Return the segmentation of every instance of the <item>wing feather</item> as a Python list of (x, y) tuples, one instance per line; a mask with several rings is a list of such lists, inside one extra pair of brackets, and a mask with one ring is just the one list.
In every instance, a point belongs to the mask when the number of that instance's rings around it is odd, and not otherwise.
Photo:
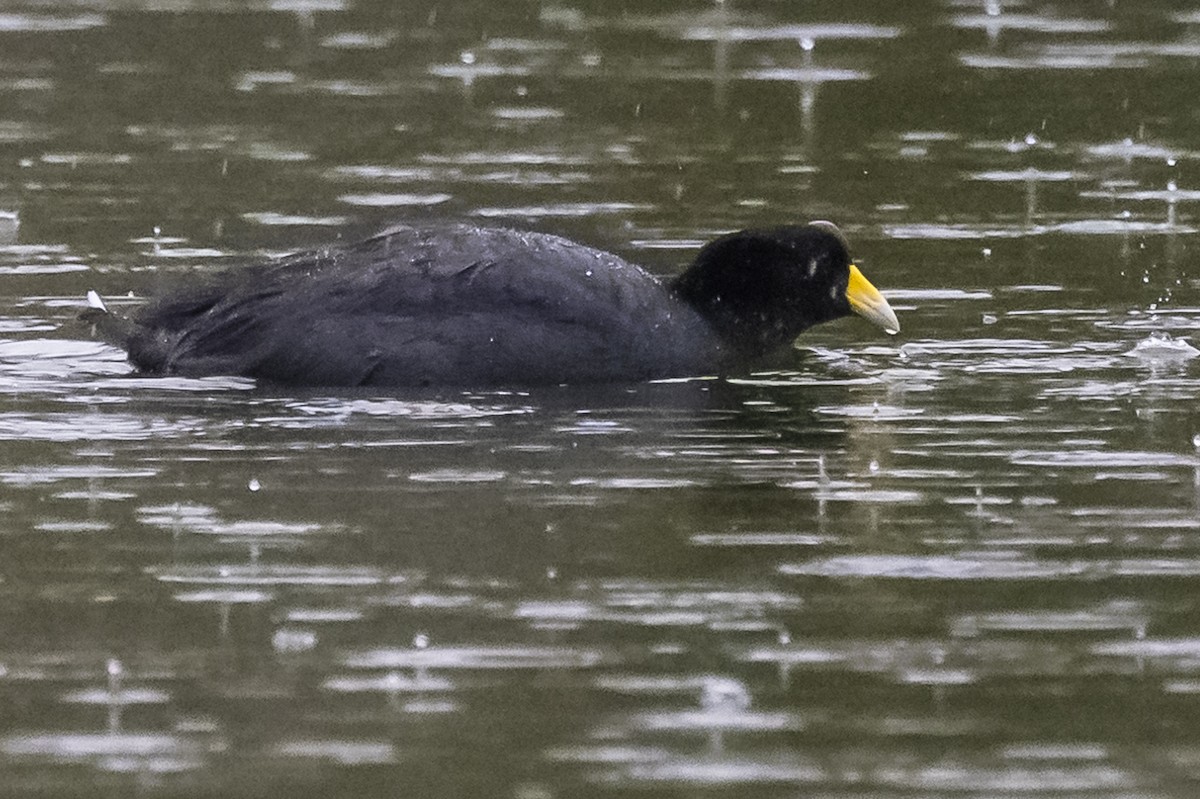
[(396, 228), (354, 245), (298, 254), (230, 276), (205, 289), (167, 298), (147, 308), (137, 321), (162, 339), (162, 330), (172, 331), (171, 346), (165, 347), (160, 370), (181, 373), (239, 373), (267, 379), (329, 385), (542, 382), (653, 377), (641, 372), (696, 368), (693, 363), (672, 364), (663, 351), (697, 356), (679, 337), (700, 333), (701, 320), (689, 317), (656, 278), (615, 256), (550, 235), (460, 226), (434, 229)]

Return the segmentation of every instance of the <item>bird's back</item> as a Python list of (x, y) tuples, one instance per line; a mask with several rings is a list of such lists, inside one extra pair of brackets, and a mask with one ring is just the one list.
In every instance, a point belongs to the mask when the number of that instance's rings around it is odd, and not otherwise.
[(241, 374), (270, 380), (315, 385), (486, 385), (635, 380), (710, 371), (718, 366), (721, 348), (705, 322), (649, 274), (613, 255), (551, 235), (460, 225), (430, 228), (396, 227), (359, 243), (288, 256), (276, 262), (228, 273), (207, 285), (166, 295), (141, 310), (129, 348), (131, 360), (144, 371), (186, 374)]

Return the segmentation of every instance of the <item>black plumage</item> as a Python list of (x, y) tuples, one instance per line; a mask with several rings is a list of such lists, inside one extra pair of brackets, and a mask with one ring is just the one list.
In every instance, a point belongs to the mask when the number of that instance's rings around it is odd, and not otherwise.
[[(852, 309), (851, 264), (843, 236), (829, 223), (744, 231), (719, 238), (702, 248), (691, 268), (667, 283), (616, 256), (554, 235), (468, 226), (396, 227), (360, 242), (292, 255), (271, 263), (229, 271), (201, 284), (180, 288), (146, 304), (128, 321), (108, 312), (96, 295), (84, 317), (129, 354), (130, 361), (143, 373), (191, 375), (243, 375), (285, 384), (319, 386), (489, 386), (628, 381), (710, 374), (738, 368), (783, 345), (810, 326), (851, 313)], [(897, 327), (887, 303), (863, 280), (890, 318), (874, 319), (885, 327)]]

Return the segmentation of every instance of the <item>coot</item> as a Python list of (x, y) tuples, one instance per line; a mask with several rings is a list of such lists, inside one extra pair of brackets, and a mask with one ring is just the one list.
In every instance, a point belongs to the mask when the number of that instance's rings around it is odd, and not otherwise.
[(705, 245), (682, 275), (664, 282), (617, 256), (554, 235), (461, 225), (393, 228), (360, 242), (291, 255), (276, 261), (227, 273), (154, 299), (128, 319), (109, 312), (95, 291), (83, 316), (104, 337), (126, 350), (132, 363), (145, 374), (242, 375), (277, 383), (307, 386), (495, 386), (632, 381), (722, 373), (747, 367), (756, 359), (786, 345), (808, 327), (856, 312), (892, 334), (900, 328), (888, 303), (851, 262), (845, 238), (831, 222), (815, 222), (808, 225), (746, 230), (722, 236)]

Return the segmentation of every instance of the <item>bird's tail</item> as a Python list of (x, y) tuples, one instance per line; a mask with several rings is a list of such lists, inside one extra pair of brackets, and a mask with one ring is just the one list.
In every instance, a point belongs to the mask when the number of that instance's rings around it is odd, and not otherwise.
[(88, 307), (80, 313), (78, 319), (91, 326), (93, 336), (128, 351), (135, 329), (135, 323), (127, 317), (111, 312), (98, 293), (90, 289), (86, 294)]

